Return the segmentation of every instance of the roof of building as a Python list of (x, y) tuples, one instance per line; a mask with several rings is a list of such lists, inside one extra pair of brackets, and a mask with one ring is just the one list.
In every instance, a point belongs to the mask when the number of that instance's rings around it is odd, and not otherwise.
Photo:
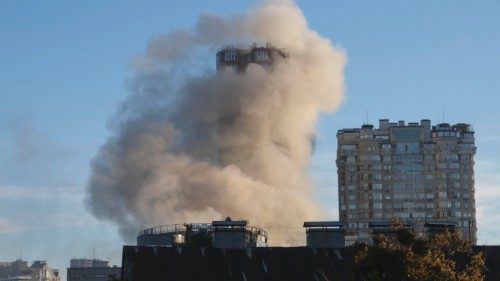
[[(123, 271), (125, 275), (122, 280), (128, 281), (171, 280), (279, 280), (293, 281), (297, 280), (353, 280), (352, 276), (354, 256), (354, 248), (350, 247), (341, 249), (313, 249), (305, 247), (276, 247), (245, 249), (217, 249), (169, 247), (153, 247), (123, 246)], [(485, 281), (500, 280), (500, 246), (474, 246), (473, 250), (477, 252), (481, 251), (485, 253), (486, 260), (484, 266), (486, 276)]]
[[(172, 280), (279, 280), (285, 281), (322, 280), (350, 280), (350, 273), (352, 269), (352, 251), (348, 249), (337, 250), (331, 249), (312, 249), (304, 247), (277, 247), (246, 249), (207, 249), (193, 248), (143, 247), (125, 246), (123, 250), (123, 272), (129, 272), (123, 280), (133, 281), (138, 280), (144, 281), (165, 279)], [(133, 267), (127, 267), (133, 263)]]

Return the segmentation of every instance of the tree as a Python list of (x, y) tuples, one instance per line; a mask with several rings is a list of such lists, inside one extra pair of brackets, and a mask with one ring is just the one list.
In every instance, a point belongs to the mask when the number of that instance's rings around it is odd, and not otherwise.
[(405, 228), (400, 220), (396, 220), (390, 225), (395, 237), (389, 237), (382, 235), (376, 235), (373, 245), (357, 244), (356, 248), (354, 278), (360, 281), (377, 281), (381, 280), (392, 281), (483, 281), (483, 270), (484, 257), (482, 253), (473, 254), (471, 246), (468, 242), (462, 240), (459, 233), (446, 231), (429, 239), (418, 239), (412, 230)]

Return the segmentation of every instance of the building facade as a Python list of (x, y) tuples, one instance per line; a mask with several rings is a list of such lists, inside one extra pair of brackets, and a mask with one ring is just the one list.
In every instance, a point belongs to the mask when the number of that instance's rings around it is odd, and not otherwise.
[(368, 123), (359, 128), (340, 129), (337, 134), (338, 145), (337, 158), (339, 197), (339, 211), (340, 221), (346, 224), (346, 243), (357, 241), (369, 242), (371, 238), (370, 222), (387, 222), (397, 217), (411, 224), (418, 236), (426, 236), (425, 223), (453, 223), (465, 239), (476, 244), (476, 228), (474, 190), (474, 156), (476, 151), (474, 133), (471, 125), (461, 123), (451, 126), (445, 122), (431, 127), (431, 120), (423, 119), (420, 123), (412, 122), (405, 124), (404, 120), (393, 124), (386, 119), (380, 119), (378, 129)]
[(95, 259), (72, 259), (70, 262), (70, 266), (67, 270), (67, 281), (78, 281), (82, 280), (89, 281), (106, 281), (121, 280), (121, 267), (114, 266), (112, 267), (110, 266), (108, 261), (106, 261)]

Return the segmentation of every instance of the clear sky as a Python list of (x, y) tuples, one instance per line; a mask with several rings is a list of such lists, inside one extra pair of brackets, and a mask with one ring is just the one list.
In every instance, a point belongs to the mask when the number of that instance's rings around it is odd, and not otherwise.
[[(12, 1), (0, 2), (0, 261), (12, 260), (21, 256), (27, 260), (45, 259), (60, 269), (63, 277), (70, 258), (90, 256), (94, 247), (97, 256), (120, 265), (122, 241), (111, 224), (97, 220), (87, 213), (83, 205), (84, 189), (89, 172), (89, 162), (109, 134), (106, 126), (118, 103), (128, 95), (124, 84), (131, 75), (129, 65), (134, 56), (142, 52), (149, 39), (173, 29), (192, 26), (200, 13), (208, 11), (223, 14), (245, 10), (254, 1), (197, 1), (193, 0), (171, 1)], [(343, 106), (333, 114), (322, 116), (318, 125), (317, 146), (310, 171), (311, 178), (317, 184), (318, 196), (331, 214), (331, 219), (337, 219), (337, 182), (335, 162), (336, 132), (340, 128), (361, 126), (368, 111), (368, 121), (376, 124), (379, 117), (395, 120), (418, 121), (425, 118), (442, 121), (453, 123), (464, 122), (473, 124), (476, 134), (476, 194), (479, 244), (500, 244), (500, 184), (500, 2), (496, 1), (410, 1), (303, 1), (298, 1), (311, 27), (345, 50), (349, 61), (346, 70), (347, 98)]]

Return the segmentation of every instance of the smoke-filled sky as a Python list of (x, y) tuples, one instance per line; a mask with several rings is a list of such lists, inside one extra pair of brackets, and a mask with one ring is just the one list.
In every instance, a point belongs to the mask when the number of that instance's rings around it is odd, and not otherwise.
[[(253, 1), (184, 1), (112, 2), (88, 1), (79, 3), (3, 1), (0, 5), (0, 87), (0, 260), (11, 260), (21, 255), (28, 260), (47, 259), (61, 269), (67, 266), (69, 258), (88, 256), (94, 247), (98, 256), (120, 263), (120, 246), (128, 228), (119, 229), (113, 224), (123, 219), (127, 225), (161, 222), (150, 211), (166, 212), (165, 221), (179, 220), (186, 216), (235, 212), (232, 204), (220, 204), (217, 195), (234, 198), (231, 180), (245, 183), (236, 194), (263, 210), (282, 207), (266, 202), (249, 200), (263, 189), (290, 195), (282, 199), (303, 217), (320, 215), (337, 219), (336, 168), (334, 163), (336, 148), (335, 134), (338, 128), (360, 126), (368, 111), (368, 121), (375, 122), (380, 118), (415, 121), (425, 118), (442, 120), (443, 108), (447, 122), (466, 122), (474, 125), (477, 139), (476, 178), (479, 243), (500, 244), (500, 227), (493, 223), (500, 219), (499, 191), (500, 173), (499, 87), (500, 59), (500, 7), (497, 1), (440, 3), (402, 3), (398, 1), (358, 4), (348, 2), (298, 1), (286, 21), (279, 17), (263, 28), (270, 15), (262, 12), (260, 20), (249, 20), (248, 14), (258, 14), (260, 4)], [(279, 66), (271, 76), (255, 67), (247, 78), (215, 75), (214, 51), (229, 38), (234, 41), (226, 44), (274, 41), (288, 49), (291, 55), (288, 68)], [(220, 143), (229, 150), (236, 149), (244, 154), (224, 156), (228, 168), (216, 167), (203, 161), (199, 151), (190, 151), (187, 142), (206, 148), (209, 144), (191, 134), (198, 126), (215, 125), (212, 106), (221, 98), (226, 103), (215, 112), (246, 112), (239, 120), (244, 126), (224, 129), (228, 142)], [(176, 190), (162, 188), (164, 182), (173, 181), (195, 193), (206, 178), (223, 193), (209, 196), (213, 210), (201, 205), (191, 211), (183, 198), (174, 204), (183, 210), (151, 197), (150, 190), (169, 195)], [(98, 187), (114, 171), (101, 169), (124, 167), (140, 172), (134, 177), (143, 188), (134, 194), (109, 192), (85, 207), (86, 186)], [(273, 179), (269, 175), (279, 175), (280, 167), (266, 167), (269, 159), (240, 149), (249, 146), (265, 155), (274, 150), (283, 165), (289, 165), (295, 178)], [(131, 153), (129, 157), (145, 157), (153, 162), (147, 167), (134, 167), (130, 158), (115, 158), (118, 150)], [(233, 216), (249, 216), (250, 223), (267, 224), (271, 221), (256, 221), (259, 216), (251, 209)], [(241, 89), (237, 80), (248, 83), (261, 77), (258, 94), (249, 87)], [(308, 160), (308, 140), (313, 132), (316, 140), (315, 154)], [(239, 91), (244, 100), (224, 99), (226, 91)], [(316, 60), (326, 73), (308, 73)], [(193, 172), (205, 171), (205, 178), (181, 178)], [(125, 202), (128, 210), (120, 217), (116, 212)], [(306, 206), (319, 201), (322, 207), (315, 210)], [(89, 211), (93, 207), (103, 220), (97, 220)], [(246, 137), (255, 133), (255, 142), (245, 143)], [(143, 177), (140, 170), (154, 172), (152, 177)], [(292, 224), (280, 215), (276, 223)], [(306, 56), (305, 47), (313, 47), (315, 52)], [(175, 172), (178, 177), (167, 177), (163, 171)], [(299, 104), (303, 113), (289, 112)], [(173, 63), (181, 65), (182, 69), (172, 70)], [(224, 31), (211, 33), (216, 27), (223, 27)], [(208, 106), (196, 103), (200, 97)], [(295, 188), (305, 195), (296, 197)], [(286, 100), (289, 107), (277, 106)], [(345, 87), (340, 89), (343, 74)], [(117, 176), (117, 182), (127, 181)]]
[[(326, 214), (314, 196), (315, 190), (307, 175), (317, 120), (320, 113), (329, 113), (338, 108), (343, 100), (345, 53), (328, 40), (309, 28), (301, 11), (293, 2), (286, 0), (272, 0), (259, 3), (246, 12), (221, 16), (208, 13), (201, 14), (193, 28), (175, 30), (157, 37), (150, 41), (144, 54), (135, 58), (133, 66), (134, 76), (129, 83), (131, 93), (120, 106), (111, 136), (93, 159), (86, 203), (90, 211), (98, 218), (110, 220), (117, 225), (126, 241), (133, 242), (137, 232), (146, 227), (187, 222), (208, 222), (229, 216), (235, 219), (246, 219), (268, 231), (271, 245), (300, 245), (304, 242), (303, 231), (298, 228), (307, 220), (326, 219)], [(216, 71), (212, 68), (203, 71), (203, 55), (212, 58), (221, 46), (249, 44), (253, 42), (270, 42), (283, 50), (287, 58), (276, 57), (271, 68), (251, 63), (244, 72), (235, 72), (230, 69)]]

